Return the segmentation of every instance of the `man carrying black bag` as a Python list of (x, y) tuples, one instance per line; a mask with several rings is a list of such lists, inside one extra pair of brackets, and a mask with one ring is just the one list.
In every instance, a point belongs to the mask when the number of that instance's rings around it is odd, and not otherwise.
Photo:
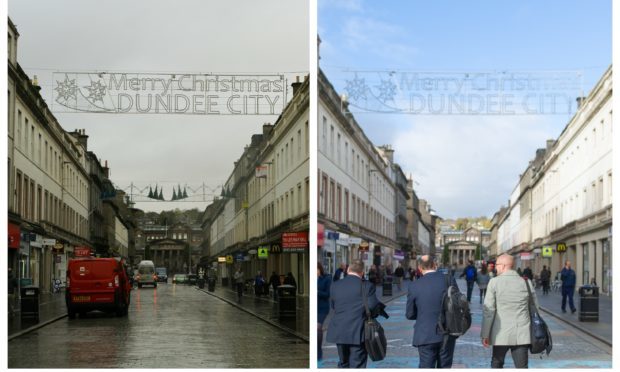
[(334, 314), (329, 324), (326, 341), (337, 344), (339, 359), (338, 368), (366, 368), (368, 353), (364, 344), (364, 325), (366, 317), (366, 303), (372, 317), (377, 317), (379, 310), (386, 307), (377, 300), (374, 284), (367, 282), (363, 282), (364, 263), (360, 260), (353, 260), (348, 269), (348, 276), (331, 284), (330, 306)]
[(422, 277), (410, 285), (407, 297), (406, 316), (408, 320), (416, 320), (412, 345), (418, 349), (419, 357), (419, 368), (451, 368), (457, 337), (445, 334), (438, 326), (438, 322), (442, 315), (444, 294), (450, 286), (458, 288), (455, 278), (436, 271), (437, 265), (435, 257), (431, 255), (423, 255), (418, 266), (422, 273)]
[(510, 349), (515, 368), (528, 368), (528, 353), (532, 343), (531, 339), (530, 300), (533, 304), (533, 309), (538, 309), (538, 304), (535, 292), (529, 294), (527, 285), (533, 288), (529, 279), (524, 280), (513, 268), (514, 260), (512, 256), (504, 254), (498, 257), (496, 264), (498, 276), (489, 282), (484, 303), (481, 333), (482, 345), (486, 347), (493, 346), (491, 368), (503, 368), (506, 354)]

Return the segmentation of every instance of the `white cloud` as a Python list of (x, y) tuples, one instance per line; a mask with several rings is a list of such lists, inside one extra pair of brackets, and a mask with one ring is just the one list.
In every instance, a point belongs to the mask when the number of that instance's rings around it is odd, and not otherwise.
[(556, 124), (544, 117), (520, 116), (419, 116), (412, 119), (405, 130), (394, 133), (393, 138), (396, 159), (408, 176), (411, 172), (415, 181), (419, 182), (419, 186), (415, 185), (419, 197), (427, 199), (440, 216), (445, 217), (492, 215), (508, 198), (510, 193), (518, 181), (519, 174), (523, 172), (534, 155), (536, 149), (545, 147), (546, 139), (556, 138), (559, 132)]

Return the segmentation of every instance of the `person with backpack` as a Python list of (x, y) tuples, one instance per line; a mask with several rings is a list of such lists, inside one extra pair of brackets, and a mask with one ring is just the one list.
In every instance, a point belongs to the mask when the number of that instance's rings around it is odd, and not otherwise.
[(531, 282), (533, 279), (533, 273), (530, 267), (528, 265), (523, 271), (522, 275), (525, 277), (527, 277)]
[(444, 295), (448, 289), (447, 283), (458, 291), (457, 284), (453, 277), (437, 272), (437, 264), (434, 255), (423, 255), (417, 268), (421, 269), (422, 277), (409, 285), (407, 298), (406, 317), (410, 320), (415, 320), (413, 339), (412, 345), (418, 349), (419, 357), (419, 368), (451, 368), (453, 359), (456, 337), (443, 332), (438, 325), (443, 313)]
[(333, 313), (325, 341), (336, 344), (339, 358), (338, 368), (366, 368), (368, 353), (365, 346), (364, 337), (364, 322), (366, 318), (364, 301), (364, 297), (372, 314), (381, 304), (377, 298), (374, 285), (363, 280), (364, 262), (356, 258), (351, 263), (348, 269), (348, 275), (340, 280), (332, 283), (330, 290), (329, 306)]
[(467, 285), (467, 298), (468, 302), (471, 302), (471, 298), (473, 290), (474, 283), (476, 282), (477, 276), (477, 271), (472, 260), (468, 260), (468, 265), (463, 271), (463, 272), (460, 277), (465, 277)]
[(480, 304), (482, 304), (485, 296), (486, 294), (487, 286), (491, 278), (488, 271), (487, 270), (487, 265), (482, 265), (481, 269), (477, 275), (476, 283), (477, 283), (480, 293)]
[[(532, 283), (528, 279), (524, 279), (513, 269), (514, 259), (511, 255), (504, 254), (497, 258), (496, 267), (498, 276), (489, 282), (483, 308), (483, 315), (481, 331), (482, 346), (486, 347), (492, 346), (492, 355), (491, 368), (503, 368), (506, 354), (510, 349), (515, 368), (527, 368), (529, 348), (531, 343), (530, 330), (529, 295), (526, 283), (533, 289)], [(538, 304), (535, 291), (531, 290), (534, 304), (538, 309)]]
[(549, 287), (551, 274), (550, 270), (548, 270), (546, 265), (544, 265), (542, 270), (540, 274), (540, 278), (543, 290), (544, 295), (549, 293)]

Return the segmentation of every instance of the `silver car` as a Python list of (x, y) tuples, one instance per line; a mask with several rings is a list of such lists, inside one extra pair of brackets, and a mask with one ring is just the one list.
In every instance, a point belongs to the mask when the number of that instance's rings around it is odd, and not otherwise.
[(135, 279), (138, 285), (138, 288), (140, 288), (144, 285), (152, 285), (155, 289), (157, 286), (157, 276), (154, 265), (152, 261), (141, 261), (138, 266), (138, 272)]

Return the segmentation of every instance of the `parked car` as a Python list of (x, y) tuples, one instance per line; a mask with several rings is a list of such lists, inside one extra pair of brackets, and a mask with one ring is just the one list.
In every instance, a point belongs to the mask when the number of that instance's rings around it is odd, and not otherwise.
[(69, 318), (74, 319), (77, 313), (84, 314), (90, 311), (96, 310), (110, 312), (116, 312), (117, 316), (127, 315), (130, 302), (131, 286), (124, 263), (118, 258), (90, 258), (69, 259), (67, 270), (65, 298)]
[(164, 267), (157, 267), (159, 268), (155, 268), (156, 273), (158, 282), (162, 282), (167, 283), (168, 276), (167, 275), (167, 269)]
[(197, 283), (197, 275), (195, 274), (189, 274), (187, 275), (188, 281), (187, 279), (187, 284), (192, 285), (196, 285)]
[(144, 260), (139, 263), (138, 268), (138, 273), (135, 279), (137, 283), (139, 288), (145, 285), (153, 285), (154, 288), (157, 288), (157, 275), (155, 271), (155, 267), (152, 261)]
[(176, 284), (187, 283), (187, 275), (185, 274), (175, 274), (173, 277), (173, 281), (172, 279), (173, 284)]

